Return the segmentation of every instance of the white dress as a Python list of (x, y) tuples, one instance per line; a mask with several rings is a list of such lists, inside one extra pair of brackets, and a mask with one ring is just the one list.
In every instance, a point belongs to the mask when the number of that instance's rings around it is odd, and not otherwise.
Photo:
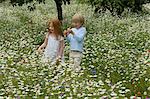
[(42, 59), (44, 62), (49, 62), (54, 63), (56, 61), (58, 50), (60, 46), (60, 41), (64, 40), (64, 38), (62, 37), (58, 40), (54, 37), (50, 35), (48, 37), (48, 42), (44, 52), (44, 55)]

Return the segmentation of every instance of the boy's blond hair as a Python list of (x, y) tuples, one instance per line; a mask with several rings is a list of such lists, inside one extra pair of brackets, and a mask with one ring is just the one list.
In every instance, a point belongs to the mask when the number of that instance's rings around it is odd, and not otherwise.
[(76, 14), (72, 17), (72, 21), (78, 22), (82, 24), (83, 25), (85, 21), (83, 16), (80, 14)]

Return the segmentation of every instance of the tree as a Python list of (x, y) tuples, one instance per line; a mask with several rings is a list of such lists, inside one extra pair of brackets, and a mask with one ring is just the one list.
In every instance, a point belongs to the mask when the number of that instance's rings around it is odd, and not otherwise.
[(113, 14), (111, 15), (116, 15), (120, 16), (124, 10), (126, 8), (131, 9), (132, 12), (137, 12), (142, 11), (142, 5), (148, 3), (150, 3), (150, 0), (79, 0), (79, 2), (85, 3), (85, 2), (93, 6), (94, 8), (95, 6), (95, 13), (106, 12), (104, 11), (108, 10)]
[[(70, 0), (54, 0), (56, 4), (58, 14), (58, 18), (59, 20), (63, 20), (62, 11), (62, 6), (63, 2), (66, 6), (66, 4), (70, 4)], [(10, 3), (14, 6), (18, 5), (21, 6), (24, 4), (30, 3), (34, 1), (34, 0), (10, 0)], [(33, 6), (28, 6), (28, 8), (31, 12), (32, 11), (36, 8), (34, 3)], [(41, 3), (45, 3), (45, 0), (36, 0), (37, 2)], [(6, 0), (0, 0), (0, 4), (1, 3)]]
[(59, 20), (63, 20), (62, 11), (62, 5), (63, 1), (66, 6), (66, 4), (70, 4), (70, 0), (54, 0), (56, 4), (58, 14), (58, 18)]

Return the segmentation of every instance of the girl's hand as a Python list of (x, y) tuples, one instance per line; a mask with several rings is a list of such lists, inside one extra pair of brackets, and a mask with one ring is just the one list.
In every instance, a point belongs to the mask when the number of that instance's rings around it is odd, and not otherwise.
[(63, 33), (65, 37), (66, 36), (67, 36), (68, 33), (66, 29)]
[(61, 57), (59, 55), (56, 59), (56, 65), (59, 65), (60, 63)]
[(40, 46), (37, 51), (38, 51), (39, 54), (43, 53), (42, 52), (42, 50)]
[(61, 58), (61, 56), (59, 56), (56, 58), (60, 60)]
[(57, 56), (56, 60), (59, 61), (61, 60), (61, 56)]

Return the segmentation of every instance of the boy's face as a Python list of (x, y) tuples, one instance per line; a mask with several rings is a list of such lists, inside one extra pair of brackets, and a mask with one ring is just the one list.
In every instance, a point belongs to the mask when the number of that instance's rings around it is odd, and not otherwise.
[(79, 28), (83, 25), (81, 23), (76, 21), (72, 21), (72, 26), (76, 28)]

